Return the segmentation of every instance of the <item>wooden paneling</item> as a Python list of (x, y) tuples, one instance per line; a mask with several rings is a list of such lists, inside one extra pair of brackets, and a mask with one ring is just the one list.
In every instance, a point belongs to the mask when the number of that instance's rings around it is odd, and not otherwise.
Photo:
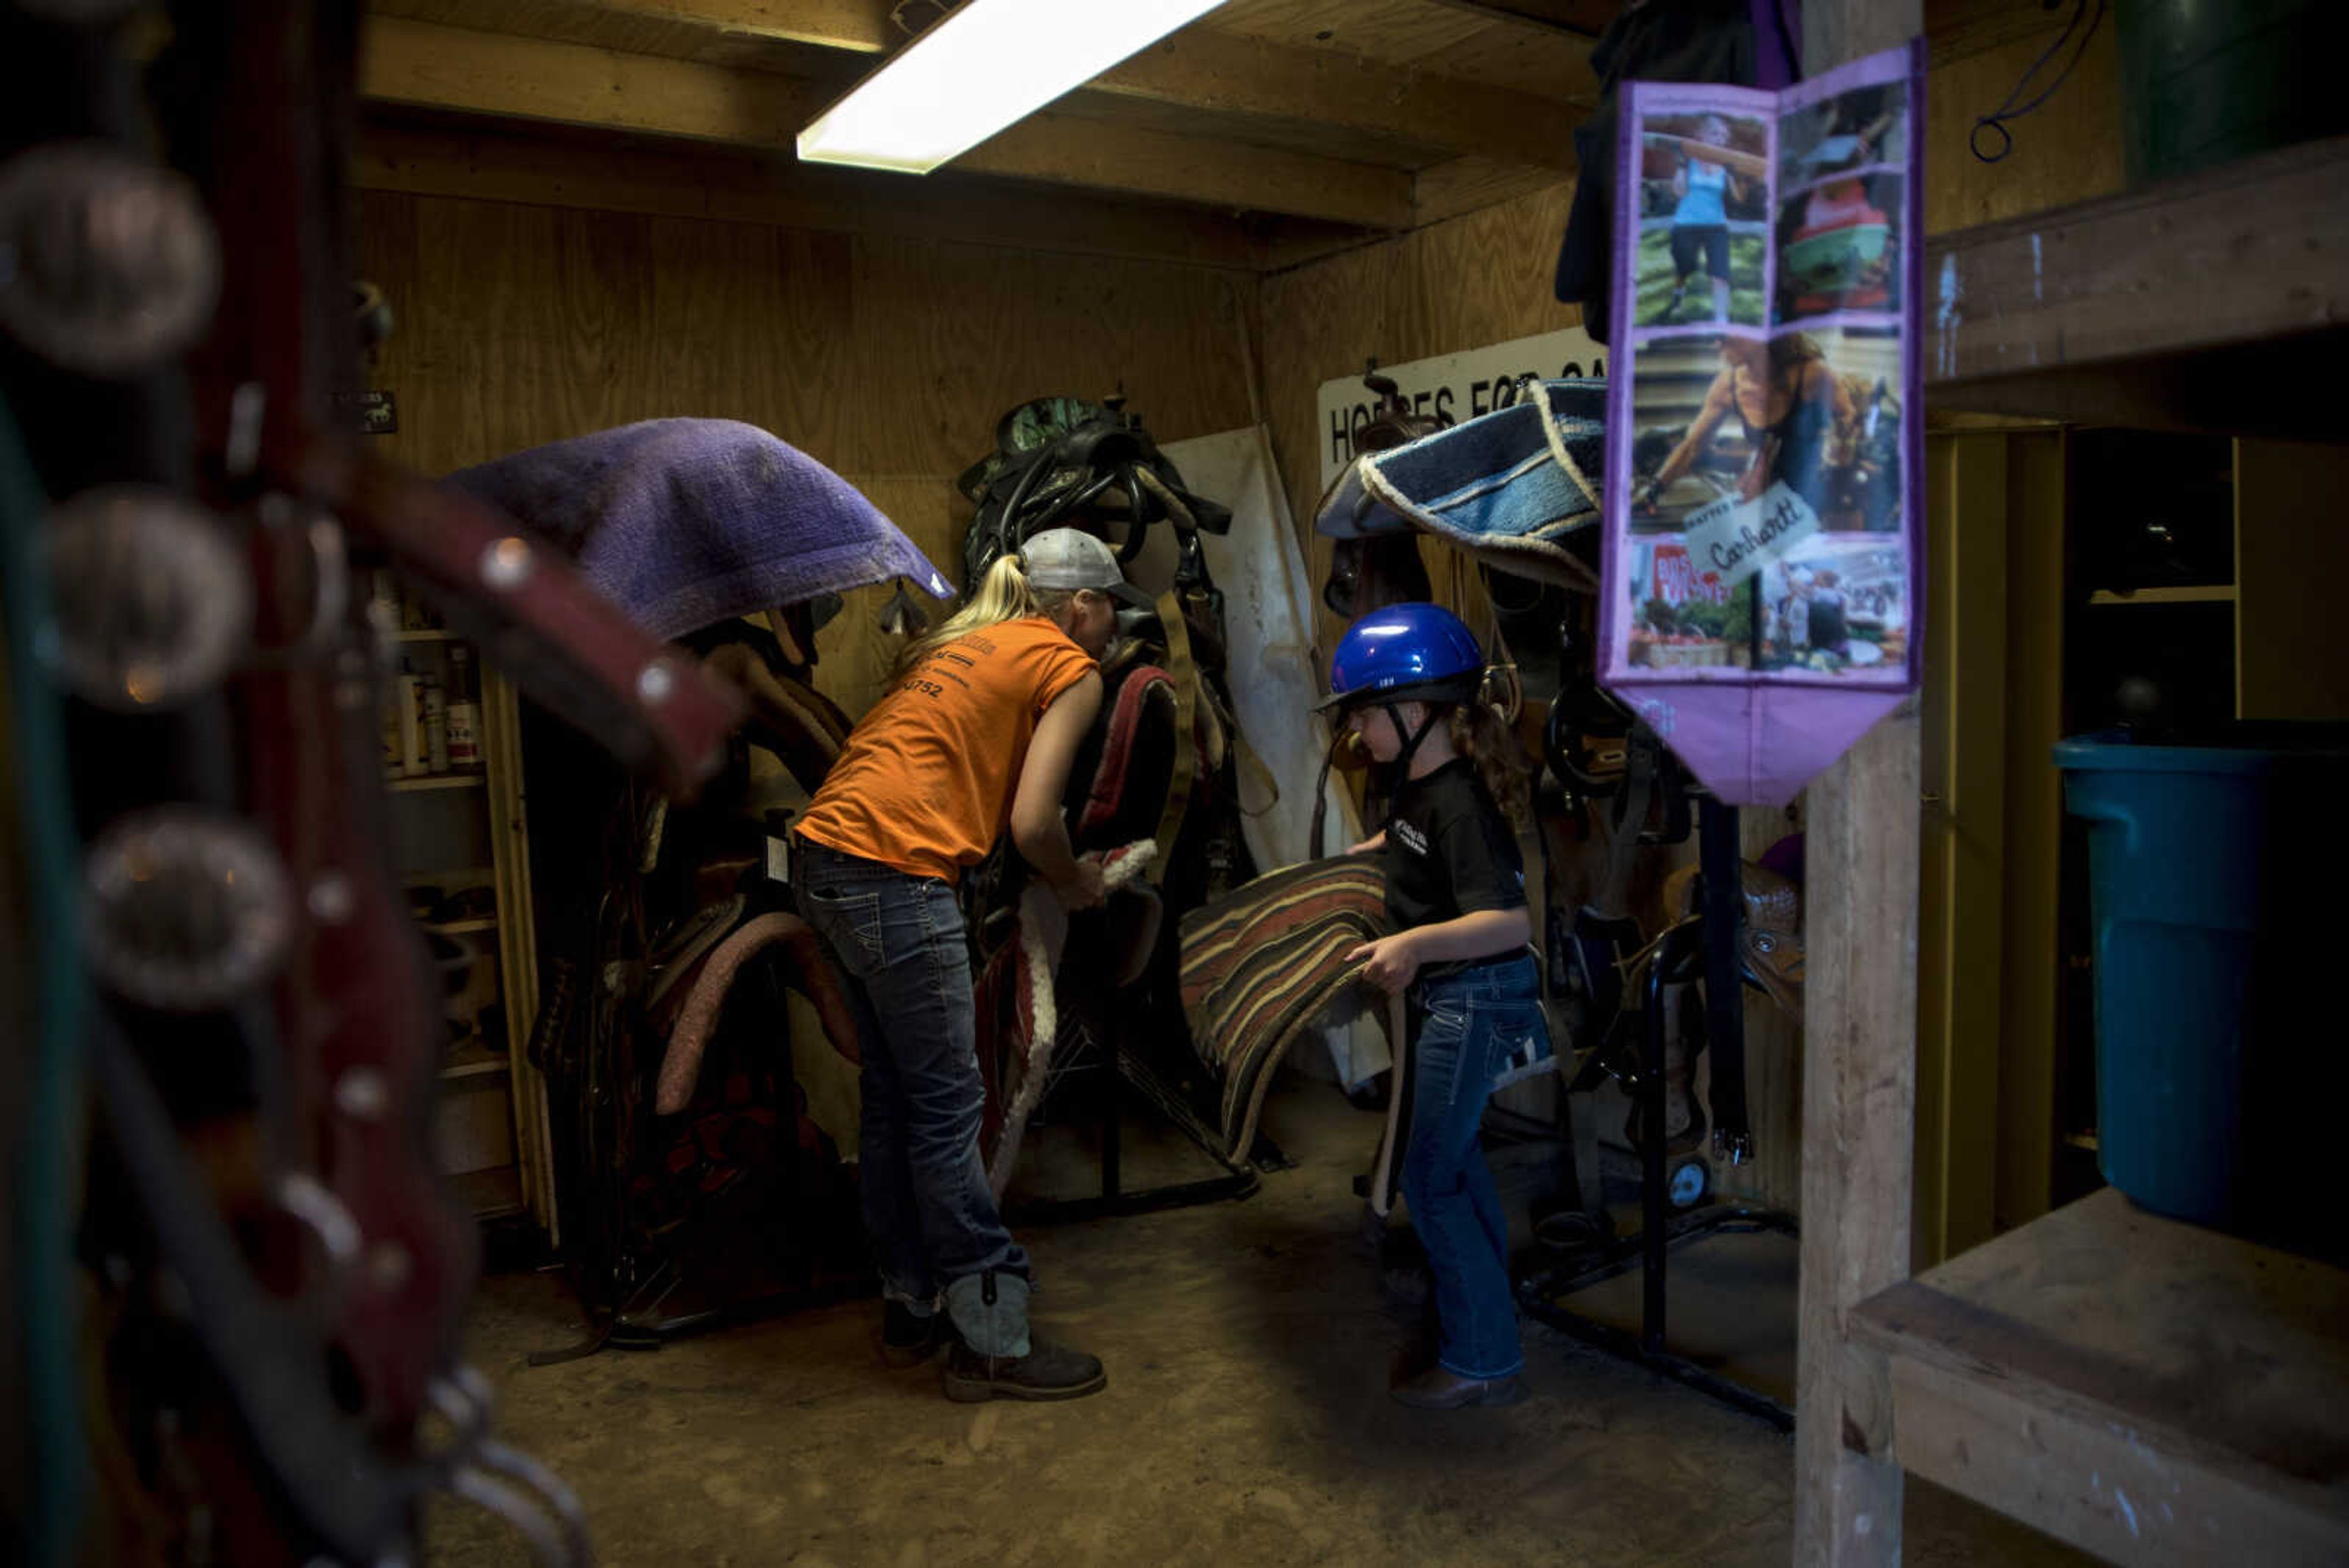
[(1348, 54), (1388, 66), (1477, 80), (1523, 92), (1584, 101), (1595, 99), (1595, 80), (1588, 64), (1590, 42), (1547, 26), (1515, 22), (1494, 12), (1428, 4), (1423, 0), (1233, 0), (1208, 18), (1211, 27), (1292, 47)]
[(2008, 442), (2001, 433), (1934, 436), (1927, 446), (1928, 544), (1922, 774), (1924, 794), (1920, 909), (1914, 1266), (1927, 1266), (1991, 1238), (1994, 1206), (2003, 997), (2002, 943), (2007, 822), (2008, 601)]
[[(2116, 192), (2123, 188), (2116, 26), (2108, 19), (2093, 38), (2074, 74), (2035, 111), (2008, 124), (2014, 141), (2008, 155), (1989, 164), (1973, 157), (1968, 143), (1978, 118), (1997, 109), (2061, 29), (2049, 26), (1930, 69), (1927, 84), (1925, 221), (1928, 234), (2013, 217)], [(1985, 151), (1997, 151), (1997, 133), (1986, 130), (1982, 138)], [(2053, 75), (2043, 69), (2026, 99)]]
[[(360, 93), (374, 103), (709, 141), (739, 148), (789, 150), (797, 132), (836, 96), (830, 87), (776, 74), (379, 16), (370, 22), (361, 65)], [(1411, 177), (1407, 171), (1100, 121), (1076, 121), (1043, 111), (1012, 125), (954, 160), (957, 170), (1128, 192), (1222, 208), (1292, 213), (1400, 231), (1411, 223)]]
[(2335, 590), (2349, 565), (2349, 535), (2341, 523), (2342, 498), (2349, 493), (2349, 447), (2245, 440), (2236, 443), (2237, 651), (2238, 717), (2261, 720), (2349, 721), (2349, 660), (2342, 657)]
[[(1161, 439), (1174, 440), (1244, 426), (1251, 417), (1241, 322), (1255, 288), (1250, 273), (1181, 263), (1060, 255), (990, 245), (843, 234), (766, 224), (367, 191), (360, 200), (363, 273), (386, 289), (398, 320), (371, 381), (398, 394), (401, 430), (380, 448), (421, 472), (439, 473), (531, 446), (646, 418), (677, 415), (740, 419), (772, 431), (854, 483), (954, 576), (965, 506), (951, 480), (991, 444), (998, 416), (1019, 400), (1059, 392), (1097, 397), (1123, 389)], [(854, 713), (871, 701), (888, 655), (872, 623), (886, 590), (863, 592), (823, 636), (819, 684)]]
[(1520, 91), (1488, 72), (1464, 72), (1464, 79), (1447, 79), (1431, 60), (1413, 57), (1397, 65), (1374, 63), (1338, 50), (1294, 48), (1203, 28), (1189, 27), (1097, 78), (1084, 96), (1123, 95), (1197, 111), (1212, 110), (1296, 119), (1334, 130), (1413, 135), (1463, 153), (1570, 168), (1573, 115), (1555, 83), (1539, 91)]
[[(1410, 168), (1463, 153), (1566, 167), (1572, 110), (1561, 94), (1562, 71), (1528, 67), (1504, 41), (1489, 68), (1464, 57), (1460, 79), (1448, 79), (1424, 59), (1373, 60), (1352, 52), (1192, 26), (1162, 39), (1061, 100), (1055, 109), (1087, 118), (1124, 118), (1185, 134), (1293, 148), (1358, 162), (1396, 162)], [(806, 78), (834, 97), (871, 67), (874, 52), (903, 41), (883, 7), (851, 3), (794, 7), (787, 17), (770, 5), (733, 0), (375, 0), (375, 15)], [(1162, 107), (1168, 119), (1153, 121), (1118, 114), (1118, 105)], [(1392, 138), (1408, 148), (1413, 136), (1424, 151), (1390, 159), (1381, 147)], [(1560, 47), (1546, 36), (1534, 44), (1538, 57)], [(1564, 58), (1577, 60), (1583, 47), (1568, 40)], [(1531, 91), (1507, 85), (1530, 80)]]
[[(1329, 569), (1329, 543), (1311, 533), (1319, 469), (1314, 393), (1321, 381), (1359, 372), (1370, 356), (1390, 364), (1454, 352), (1579, 324), (1580, 309), (1556, 303), (1550, 285), (1573, 185), (1562, 181), (1530, 194), (1265, 278), (1262, 298), (1266, 411), (1311, 579), (1318, 586)], [(1330, 648), (1343, 626), (1322, 611), (1319, 646)], [(1478, 624), (1481, 606), (1463, 606), (1473, 624)]]
[(368, 0), (368, 14), (564, 41), (609, 49), (822, 78), (830, 74), (849, 81), (872, 66), (870, 57), (899, 36), (888, 22), (886, 0), (801, 0), (787, 8), (720, 5), (712, 0), (688, 5), (678, 0)]
[(1489, 26), (1480, 35), (1431, 52), (1423, 62), (1423, 68), (1448, 76), (1491, 82), (1525, 94), (1562, 98), (1584, 105), (1598, 101), (1599, 82), (1589, 65), (1590, 40), (1555, 32), (1505, 24)]
[[(844, 610), (818, 632), (818, 687), (851, 714), (862, 713), (885, 691), (890, 668), (902, 641), (879, 631), (880, 610), (895, 591), (893, 585), (879, 585), (844, 595)], [(970, 509), (954, 490), (950, 475), (943, 472), (926, 475), (845, 476), (952, 578), (958, 580), (962, 529)], [(954, 610), (954, 602), (941, 604), (916, 587), (907, 591), (933, 625)]]
[(2001, 1012), (1996, 1022), (1998, 1148), (1993, 1228), (2020, 1226), (2048, 1211), (2054, 1157), (2062, 788), (2049, 749), (2063, 733), (2064, 605), (2065, 593), (2064, 439), (2057, 431), (2032, 431), (2009, 434), (2006, 553), (2005, 826)]
[[(1054, 113), (1069, 119), (1128, 124), (1175, 135), (1284, 149), (1301, 153), (1417, 171), (1454, 157), (1446, 145), (1452, 135), (1410, 135), (1418, 123), (1394, 117), (1363, 128), (1250, 111), (1194, 107), (1139, 95), (1079, 91), (1055, 101)], [(1563, 106), (1543, 105), (1552, 114), (1564, 115)], [(1555, 180), (1557, 170), (1550, 169), (1544, 177)], [(1247, 40), (1232, 40), (1245, 48)]]
[(1356, 0), (1341, 7), (1333, 7), (1324, 0), (1230, 0), (1213, 15), (1216, 29), (1300, 47), (1325, 47), (1374, 59), (1398, 63), (1421, 58), (1439, 49), (1476, 38), (1487, 30), (1489, 22), (1474, 15), (1424, 4), (1423, 0)]
[[(964, 241), (1028, 250), (1253, 267), (1259, 247), (1254, 232), (1231, 216), (1103, 195), (1082, 196), (944, 171), (921, 179), (796, 163), (781, 154), (761, 154), (537, 127), (525, 130), (471, 121), (457, 123), (378, 111), (366, 127), (353, 182), (367, 190), (725, 221), (831, 233)], [(1288, 225), (1314, 233), (1330, 227), (1294, 219)], [(1334, 234), (1359, 242), (1360, 231), (1339, 227)]]
[(1458, 158), (1420, 171), (1414, 183), (1415, 208), (1420, 225), (1429, 225), (1517, 199), (1545, 192), (1559, 183), (1554, 171), (1475, 158)]

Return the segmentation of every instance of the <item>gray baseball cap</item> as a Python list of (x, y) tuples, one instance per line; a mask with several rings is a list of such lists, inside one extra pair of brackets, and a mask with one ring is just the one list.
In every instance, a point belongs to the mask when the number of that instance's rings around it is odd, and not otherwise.
[(1101, 539), (1077, 529), (1062, 527), (1044, 530), (1029, 538), (1019, 551), (1028, 581), (1035, 588), (1059, 590), (1091, 589), (1111, 595), (1131, 604), (1148, 608), (1154, 601), (1126, 581), (1114, 553)]

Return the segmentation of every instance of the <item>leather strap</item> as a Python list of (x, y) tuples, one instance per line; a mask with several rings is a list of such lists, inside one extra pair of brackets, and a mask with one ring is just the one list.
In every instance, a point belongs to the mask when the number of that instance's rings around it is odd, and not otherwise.
[(1150, 869), (1154, 880), (1164, 879), (1186, 809), (1195, 774), (1196, 746), (1195, 737), (1199, 678), (1180, 598), (1174, 591), (1161, 594), (1156, 606), (1165, 639), (1167, 672), (1171, 679), (1175, 698), (1175, 737), (1172, 770), (1165, 800), (1154, 836), (1157, 852)]
[(1746, 1094), (1744, 997), (1737, 955), (1744, 911), (1738, 840), (1739, 810), (1709, 795), (1702, 801), (1699, 843), (1709, 1044), (1713, 1056), (1710, 1096), (1715, 1143), (1737, 1165), (1751, 1158), (1753, 1143)]
[(1514, 826), (1522, 865), (1525, 869), (1525, 888), (1532, 947), (1537, 960), (1542, 1007), (1551, 1024), (1554, 1048), (1557, 1043), (1557, 1019), (1549, 1016), (1552, 999), (1547, 923), (1549, 899), (1549, 869), (1545, 847), (1537, 828), (1529, 822)]
[(1330, 776), (1337, 752), (1345, 742), (1346, 732), (1340, 727), (1334, 731), (1318, 772), (1314, 786), (1313, 808), (1310, 822), (1309, 843), (1309, 859), (1320, 860), (1328, 852), (1325, 847), (1326, 825), (1329, 798), (1328, 787)]

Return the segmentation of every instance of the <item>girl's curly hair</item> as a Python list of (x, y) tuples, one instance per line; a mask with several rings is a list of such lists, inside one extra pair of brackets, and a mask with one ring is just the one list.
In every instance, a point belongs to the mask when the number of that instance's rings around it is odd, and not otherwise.
[(1479, 774), (1514, 833), (1526, 833), (1533, 826), (1529, 765), (1516, 733), (1494, 707), (1480, 700), (1451, 706), (1447, 720), (1454, 750), (1474, 759)]

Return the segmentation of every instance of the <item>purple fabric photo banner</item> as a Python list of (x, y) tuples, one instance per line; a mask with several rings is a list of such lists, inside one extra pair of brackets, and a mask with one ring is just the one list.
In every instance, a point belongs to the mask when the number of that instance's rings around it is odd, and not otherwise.
[(1917, 313), (1922, 284), (1920, 153), (1924, 48), (1920, 39), (1775, 92), (1706, 84), (1627, 83), (1621, 119), (1612, 282), (1616, 330), (1609, 397), (1600, 676), (1712, 790), (1731, 804), (1782, 805), (1919, 686), (1922, 651), (1922, 381)]

